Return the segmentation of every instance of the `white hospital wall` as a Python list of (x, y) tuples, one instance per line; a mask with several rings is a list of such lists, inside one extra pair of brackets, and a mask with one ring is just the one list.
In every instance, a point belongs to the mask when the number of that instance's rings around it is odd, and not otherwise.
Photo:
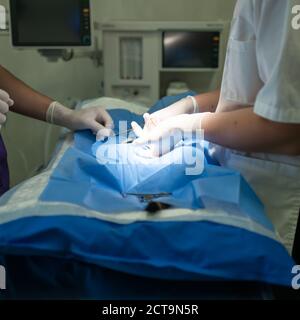
[(230, 20), (236, 0), (95, 0), (94, 3), (100, 17), (104, 20), (118, 20), (161, 21), (194, 21), (225, 20)]
[[(48, 62), (33, 50), (18, 51), (11, 48), (9, 42), (9, 36), (0, 34), (0, 64), (7, 68), (17, 76), (31, 86), (47, 95), (66, 103), (77, 98), (81, 99), (99, 96), (101, 92), (101, 81), (105, 80), (102, 75), (102, 68), (96, 68), (91, 60), (84, 58), (74, 60), (70, 62), (62, 62), (52, 63)], [(214, 20), (230, 21), (235, 0), (114, 0), (93, 0), (94, 18), (98, 23), (113, 20), (142, 20), (177, 21), (205, 21)], [(11, 113), (8, 122), (2, 132), (9, 154), (9, 162), (11, 174), (11, 181), (13, 185), (31, 176), (42, 164), (45, 158), (44, 151), (45, 140), (49, 126), (41, 122), (22, 117)], [(57, 139), (57, 128), (52, 132), (52, 149)], [(0, 0), (0, 4), (7, 5), (7, 0)], [(101, 36), (98, 30), (99, 42), (101, 45)]]

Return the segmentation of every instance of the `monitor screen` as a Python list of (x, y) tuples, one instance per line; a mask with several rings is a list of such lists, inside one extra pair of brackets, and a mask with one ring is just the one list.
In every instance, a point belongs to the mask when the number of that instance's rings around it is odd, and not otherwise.
[(90, 0), (10, 0), (11, 21), (12, 33), (12, 42), (14, 46), (54, 47), (75, 46), (91, 46), (91, 31), (90, 4)]
[(219, 56), (220, 32), (202, 31), (169, 31), (163, 33), (163, 68), (206, 68), (210, 69), (218, 68), (219, 64)]

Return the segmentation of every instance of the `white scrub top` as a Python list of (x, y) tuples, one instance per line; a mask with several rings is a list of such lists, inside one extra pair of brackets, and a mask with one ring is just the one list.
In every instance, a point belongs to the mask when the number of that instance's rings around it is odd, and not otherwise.
[[(225, 112), (243, 106), (253, 105), (255, 114), (273, 121), (287, 123), (300, 123), (300, 30), (292, 30), (292, 7), (299, 1), (293, 0), (238, 0), (236, 6), (232, 23), (225, 64), (220, 99), (216, 112)], [(222, 165), (240, 171), (264, 203), (267, 213), (273, 222), (282, 241), (288, 249), (292, 249), (300, 205), (300, 157), (258, 153), (244, 153), (217, 146), (211, 149)]]

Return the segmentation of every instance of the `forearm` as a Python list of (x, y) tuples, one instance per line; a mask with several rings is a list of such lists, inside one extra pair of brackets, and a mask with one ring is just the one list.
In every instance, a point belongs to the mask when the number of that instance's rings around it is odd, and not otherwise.
[(53, 100), (35, 91), (10, 73), (7, 70), (0, 66), (0, 88), (4, 90), (9, 93), (10, 97), (14, 100), (14, 104), (10, 110), (14, 112), (41, 120), (45, 121), (47, 110), (50, 104)]
[(217, 91), (210, 92), (203, 94), (198, 95), (195, 97), (200, 110), (198, 111), (201, 112), (215, 112), (219, 101), (220, 95), (220, 90), (215, 90)]
[(291, 155), (300, 155), (300, 142), (299, 138), (300, 132), (300, 124), (286, 124), (273, 122), (265, 119), (255, 114), (252, 107), (249, 107), (230, 112), (215, 113), (209, 114), (202, 119), (202, 128), (205, 133), (205, 139), (211, 142), (233, 149), (246, 152), (264, 152)]

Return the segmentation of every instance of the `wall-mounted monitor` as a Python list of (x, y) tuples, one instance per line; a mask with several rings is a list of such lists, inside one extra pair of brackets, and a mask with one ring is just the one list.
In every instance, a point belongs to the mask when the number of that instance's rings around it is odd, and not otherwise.
[(162, 35), (163, 45), (162, 69), (216, 69), (219, 67), (220, 45), (220, 31), (165, 31)]
[(10, 15), (12, 43), (15, 47), (55, 48), (74, 47), (82, 47), (91, 46), (92, 42), (91, 31), (91, 15), (90, 0), (10, 0)]

